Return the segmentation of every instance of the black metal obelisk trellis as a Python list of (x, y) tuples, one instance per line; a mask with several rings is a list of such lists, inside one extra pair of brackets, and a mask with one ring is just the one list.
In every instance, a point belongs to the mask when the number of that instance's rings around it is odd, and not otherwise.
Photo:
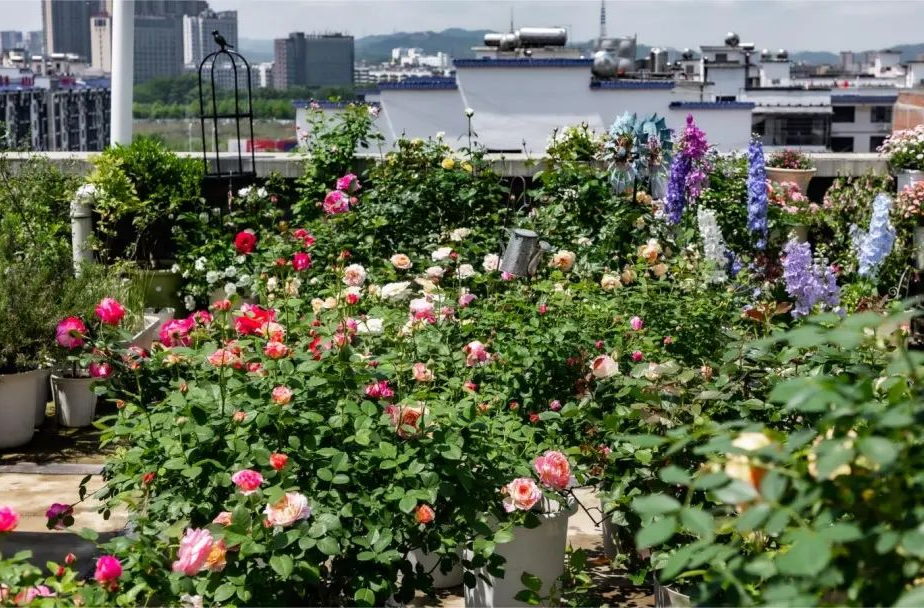
[[(202, 154), (204, 165), (204, 179), (203, 188), (206, 201), (226, 195), (236, 189), (253, 183), (256, 177), (254, 150), (251, 68), (243, 56), (229, 48), (220, 33), (212, 32), (220, 49), (207, 55), (199, 65), (198, 76)], [(228, 90), (233, 91), (233, 110), (222, 112), (219, 102), (219, 92), (230, 77), (233, 83)], [(233, 136), (238, 143), (236, 150), (223, 155), (220, 151), (221, 134)], [(211, 125), (211, 133), (208, 132), (207, 125)], [(241, 81), (246, 81), (246, 91)], [(228, 102), (222, 105), (228, 110)]]

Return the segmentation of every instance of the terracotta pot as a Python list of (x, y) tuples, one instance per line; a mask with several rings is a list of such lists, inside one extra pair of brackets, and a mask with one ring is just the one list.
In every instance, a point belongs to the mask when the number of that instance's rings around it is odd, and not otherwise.
[(896, 174), (897, 190), (899, 193), (906, 187), (918, 182), (924, 181), (924, 171), (903, 169)]
[(52, 374), (51, 379), (52, 393), (59, 422), (64, 427), (83, 427), (92, 424), (95, 414), (97, 396), (91, 389), (92, 378), (68, 378)]
[(816, 172), (816, 169), (790, 169), (770, 167), (766, 167), (766, 171), (767, 177), (770, 181), (779, 183), (786, 182), (791, 182), (796, 184), (802, 193), (806, 193), (809, 185), (810, 181)]
[(0, 449), (16, 447), (27, 444), (32, 438), (37, 420), (37, 408), (36, 401), (40, 391), (37, 385), (45, 376), (46, 370), (34, 370), (28, 372), (0, 375)]
[[(465, 607), (503, 607), (528, 605), (513, 598), (524, 588), (521, 577), (525, 571), (540, 578), (542, 582), (540, 597), (548, 596), (552, 586), (563, 573), (567, 534), (568, 518), (577, 511), (577, 502), (571, 497), (567, 505), (561, 505), (556, 502), (549, 502), (546, 509), (539, 516), (541, 522), (539, 526), (531, 529), (516, 527), (513, 531), (514, 538), (511, 542), (497, 545), (495, 552), (506, 559), (504, 578), (495, 578), (482, 568), (476, 571), (476, 586), (464, 589)], [(466, 559), (472, 559), (473, 554), (466, 549)]]

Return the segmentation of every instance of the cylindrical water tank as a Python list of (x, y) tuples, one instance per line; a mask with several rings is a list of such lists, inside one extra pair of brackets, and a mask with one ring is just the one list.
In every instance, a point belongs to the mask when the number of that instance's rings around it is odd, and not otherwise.
[(567, 42), (567, 31), (563, 28), (558, 27), (550, 28), (524, 27), (517, 31), (521, 45), (525, 47), (558, 46), (565, 46)]
[(611, 78), (615, 76), (617, 72), (618, 62), (616, 56), (605, 50), (600, 50), (595, 53), (593, 57), (592, 74), (597, 77), (602, 78)]
[(518, 35), (515, 33), (506, 33), (501, 35), (499, 46), (500, 50), (509, 51), (514, 50), (520, 47), (520, 43)]
[(488, 47), (496, 47), (500, 46), (502, 34), (498, 33), (489, 33), (484, 35), (484, 45)]
[(648, 65), (648, 69), (653, 73), (657, 73), (659, 74), (668, 72), (668, 56), (666, 50), (658, 48), (653, 48), (650, 52)]

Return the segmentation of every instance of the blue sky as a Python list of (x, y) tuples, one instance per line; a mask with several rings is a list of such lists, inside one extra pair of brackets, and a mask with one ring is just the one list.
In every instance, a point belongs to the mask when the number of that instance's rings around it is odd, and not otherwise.
[[(638, 33), (641, 43), (682, 48), (720, 42), (729, 29), (738, 33), (743, 41), (755, 43), (758, 48), (785, 48), (793, 50), (828, 50), (882, 48), (898, 44), (924, 42), (924, 0), (607, 0), (608, 29), (611, 35)], [(507, 28), (512, 8), (516, 25), (557, 25), (567, 27), (573, 39), (585, 40), (597, 35), (600, 0), (210, 0), (214, 10), (238, 9), (241, 38), (270, 38), (283, 36), (290, 31), (346, 31), (356, 36), (404, 31), (441, 30), (450, 27), (477, 29)], [(0, 29), (40, 29), (40, 0), (0, 0), (4, 17)]]

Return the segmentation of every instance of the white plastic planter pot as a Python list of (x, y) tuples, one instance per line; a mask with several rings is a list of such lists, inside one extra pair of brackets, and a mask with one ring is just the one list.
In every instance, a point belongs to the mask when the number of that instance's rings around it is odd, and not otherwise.
[(4, 375), (0, 375), (0, 449), (17, 447), (28, 443), (32, 438), (37, 419), (36, 410), (36, 401), (38, 394), (37, 382), (40, 381), (45, 370), (36, 370), (28, 372)]
[(33, 371), (28, 373), (35, 374), (35, 394), (34, 398), (35, 408), (35, 426), (38, 427), (44, 423), (46, 415), (46, 406), (51, 397), (50, 394), (50, 383), (51, 369), (47, 368)]
[[(567, 540), (567, 527), (570, 516), (576, 512), (577, 504), (572, 497), (563, 509), (556, 503), (551, 503), (549, 512), (540, 514), (541, 525), (531, 529), (516, 527), (513, 532), (514, 539), (508, 543), (497, 545), (495, 552), (506, 559), (504, 578), (495, 578), (482, 569), (476, 571), (476, 586), (464, 589), (465, 606), (470, 607), (493, 607), (528, 606), (514, 598), (524, 587), (521, 578), (525, 571), (540, 578), (542, 582), (540, 596), (546, 597), (564, 571), (564, 559)], [(474, 556), (466, 550), (466, 558), (470, 559)]]
[(95, 414), (97, 396), (91, 389), (92, 378), (68, 378), (52, 375), (51, 379), (52, 391), (59, 423), (66, 427), (83, 427), (92, 424)]
[(408, 560), (415, 569), (417, 564), (421, 565), (425, 572), (429, 572), (433, 580), (433, 585), (435, 589), (442, 589), (454, 587), (462, 585), (463, 579), (463, 574), (460, 562), (457, 562), (449, 572), (443, 573), (439, 566), (440, 559), (438, 555), (427, 553), (422, 549), (416, 549), (407, 554)]
[(905, 169), (898, 172), (896, 176), (897, 186), (897, 191), (900, 193), (905, 187), (924, 180), (924, 171), (912, 170)]
[(681, 593), (668, 586), (661, 585), (656, 574), (654, 577), (654, 596), (656, 608), (690, 608), (692, 604), (689, 596)]
[(173, 318), (174, 314), (174, 309), (168, 308), (157, 313), (147, 312), (144, 315), (144, 328), (132, 338), (131, 345), (135, 346), (148, 350), (152, 347), (154, 340), (158, 337), (160, 329), (163, 323)]

